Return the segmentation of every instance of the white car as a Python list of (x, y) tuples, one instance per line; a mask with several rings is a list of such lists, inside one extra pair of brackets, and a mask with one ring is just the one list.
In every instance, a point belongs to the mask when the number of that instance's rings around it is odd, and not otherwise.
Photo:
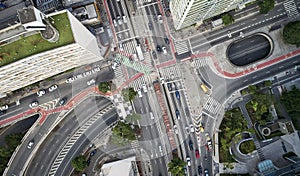
[(227, 34), (228, 38), (229, 38), (233, 37), (232, 36), (230, 31), (229, 30)]
[(34, 141), (32, 139), (28, 144), (27, 148), (30, 149), (31, 149), (34, 144)]
[(96, 67), (92, 70), (96, 71), (94, 72), (98, 72), (102, 69), (100, 67)]
[(51, 92), (57, 89), (58, 87), (58, 86), (54, 84), (53, 86), (52, 84), (51, 88), (50, 86), (48, 90), (50, 91), (48, 92)]
[(153, 121), (154, 117), (154, 116), (152, 112), (150, 112), (150, 117)]
[(138, 95), (140, 98), (143, 97), (141, 89), (138, 89), (137, 91)]
[(30, 108), (34, 108), (38, 106), (39, 105), (38, 101), (35, 101), (30, 104), (29, 105)]
[(157, 18), (159, 23), (163, 23), (162, 16), (163, 15), (158, 15)]
[(192, 124), (190, 124), (190, 130), (193, 134), (195, 132), (194, 125)]
[(144, 85), (143, 83), (142, 88), (145, 94), (146, 92), (147, 94), (147, 87), (145, 83)]
[(124, 23), (127, 23), (127, 17), (125, 16), (123, 16), (123, 19)]
[(74, 80), (75, 82), (75, 78), (73, 77), (71, 77), (67, 79), (66, 82), (67, 83), (72, 83)]
[(190, 134), (190, 131), (188, 126), (185, 127), (185, 128), (187, 132), (187, 134)]
[(96, 82), (95, 79), (92, 79), (88, 81), (87, 84), (88, 85), (90, 86), (91, 85), (95, 83)]
[(0, 109), (1, 111), (6, 110), (8, 109), (8, 105), (4, 105), (0, 107)]
[(46, 91), (42, 89), (42, 90), (37, 91), (38, 98), (39, 97), (40, 97), (46, 94)]
[(175, 134), (178, 134), (178, 130), (177, 125), (174, 125), (174, 130)]
[(191, 161), (190, 157), (187, 157), (186, 160), (188, 166), (191, 166)]
[(162, 49), (164, 54), (167, 54), (167, 50), (166, 47), (163, 46)]
[(115, 62), (112, 64), (112, 69), (115, 70), (118, 64), (119, 63)]
[(117, 23), (115, 19), (113, 19), (114, 26), (117, 27), (118, 24)]

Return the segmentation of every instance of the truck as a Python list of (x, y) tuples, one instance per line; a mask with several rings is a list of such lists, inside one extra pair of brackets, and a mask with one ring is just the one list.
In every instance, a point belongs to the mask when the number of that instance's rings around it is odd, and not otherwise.
[(202, 90), (206, 93), (208, 93), (208, 89), (206, 85), (205, 84), (201, 84), (200, 86)]
[(142, 50), (139, 44), (138, 46), (137, 44), (136, 48), (137, 54), (141, 62), (142, 61), (144, 60), (144, 59)]

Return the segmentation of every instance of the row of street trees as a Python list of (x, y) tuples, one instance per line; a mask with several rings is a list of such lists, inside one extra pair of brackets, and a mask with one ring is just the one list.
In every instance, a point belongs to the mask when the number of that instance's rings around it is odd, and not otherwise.
[(13, 134), (12, 134), (5, 136), (5, 140), (6, 144), (5, 146), (0, 146), (0, 175), (2, 175), (4, 171), (7, 166), (7, 164), (11, 156), (15, 150), (17, 146), (21, 144), (21, 141), (24, 135), (23, 133), (15, 133)]

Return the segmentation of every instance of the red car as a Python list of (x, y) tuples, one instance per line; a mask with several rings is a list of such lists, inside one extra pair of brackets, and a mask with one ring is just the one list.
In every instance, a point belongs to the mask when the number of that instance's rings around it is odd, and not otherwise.
[(200, 158), (199, 150), (197, 148), (195, 151), (196, 158)]

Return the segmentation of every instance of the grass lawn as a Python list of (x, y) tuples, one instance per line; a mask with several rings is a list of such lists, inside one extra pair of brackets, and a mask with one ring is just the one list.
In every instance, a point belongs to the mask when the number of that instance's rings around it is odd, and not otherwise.
[(53, 43), (48, 42), (48, 41), (43, 39), (39, 33), (30, 36), (24, 37), (20, 37), (20, 39), (14, 42), (6, 44), (1, 45), (0, 48), (0, 66), (3, 66), (18, 60), (38, 53), (52, 49), (69, 44), (74, 42), (74, 39), (73, 34), (71, 30), (70, 23), (66, 13), (62, 13), (54, 16), (52, 16), (52, 20), (50, 17), (49, 19), (52, 25), (58, 30), (59, 34), (59, 39), (57, 42)]
[(254, 143), (253, 140), (247, 140), (249, 141), (242, 142), (239, 147), (240, 151), (245, 154), (247, 154), (253, 152), (256, 148)]

